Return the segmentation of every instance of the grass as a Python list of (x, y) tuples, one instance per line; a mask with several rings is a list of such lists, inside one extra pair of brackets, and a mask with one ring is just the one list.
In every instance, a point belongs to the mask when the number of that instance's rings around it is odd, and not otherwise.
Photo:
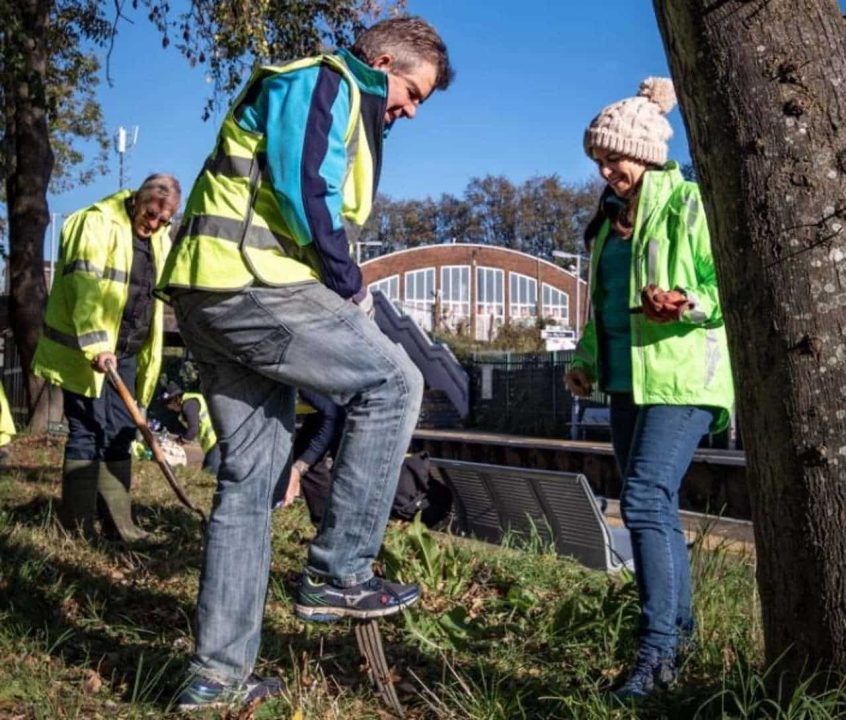
[[(429, 532), (418, 523), (390, 526), (380, 563), (390, 575), (422, 584), (423, 600), (411, 613), (382, 623), (387, 655), (396, 666), (399, 691), (413, 718), (495, 720), (559, 718), (768, 718), (790, 720), (844, 717), (846, 694), (838, 690), (819, 695), (802, 686), (790, 697), (768, 696), (768, 671), (760, 666), (762, 640), (751, 559), (722, 548), (694, 551), (693, 567), (700, 632), (698, 651), (687, 661), (681, 681), (672, 691), (634, 708), (610, 708), (603, 693), (618, 674), (625, 671), (634, 654), (638, 609), (632, 577), (608, 578), (555, 555), (539, 537), (501, 548)], [(61, 444), (48, 438), (20, 438), (13, 447), (12, 460), (0, 474), (0, 720), (101, 718), (110, 720), (169, 716), (192, 649), (192, 621), (202, 548), (196, 516), (179, 505), (151, 462), (138, 465), (134, 498), (143, 525), (163, 539), (162, 544), (140, 552), (127, 552), (105, 543), (92, 546), (57, 529), (54, 508), (60, 493)], [(297, 621), (291, 610), (292, 590), (313, 532), (302, 504), (274, 514), (273, 557), (259, 672), (283, 677), (291, 694), (245, 713), (199, 715), (208, 718), (384, 719), (390, 717), (365, 681), (349, 623), (317, 627)], [(181, 469), (178, 474), (191, 498), (209, 507), (214, 483), (200, 472)]]

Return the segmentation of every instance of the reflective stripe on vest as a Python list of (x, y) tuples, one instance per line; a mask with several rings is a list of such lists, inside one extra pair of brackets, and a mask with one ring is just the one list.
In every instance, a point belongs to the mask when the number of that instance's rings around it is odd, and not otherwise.
[(107, 332), (103, 331), (95, 331), (83, 334), (79, 336), (74, 336), (63, 333), (45, 324), (43, 330), (45, 336), (57, 343), (73, 349), (81, 350), (86, 347), (100, 343), (104, 343), (109, 341), (109, 336)]

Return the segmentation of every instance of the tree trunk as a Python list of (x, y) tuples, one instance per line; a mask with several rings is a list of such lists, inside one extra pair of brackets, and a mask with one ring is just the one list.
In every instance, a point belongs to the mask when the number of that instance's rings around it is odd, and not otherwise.
[(31, 430), (42, 433), (47, 427), (49, 396), (44, 381), (33, 376), (29, 369), (42, 326), (47, 293), (44, 271), (43, 240), (49, 220), (47, 193), (54, 158), (49, 141), (46, 92), (47, 62), (46, 35), (51, 4), (48, 0), (20, 0), (15, 6), (23, 32), (19, 43), (6, 36), (4, 51), (6, 61), (14, 57), (13, 67), (7, 67), (4, 75), (7, 125), (6, 130), (6, 156), (10, 161), (6, 183), (10, 245), (9, 259), (10, 297), (9, 311), (12, 329), (26, 379)]
[(757, 549), (757, 568), (768, 664), (785, 654), (783, 667), (795, 678), (808, 671), (829, 668), (846, 673), (846, 340), (846, 57), (846, 26), (835, 0), (654, 0), (654, 4), (679, 98), (710, 224), (734, 370), (740, 420), (745, 445)]

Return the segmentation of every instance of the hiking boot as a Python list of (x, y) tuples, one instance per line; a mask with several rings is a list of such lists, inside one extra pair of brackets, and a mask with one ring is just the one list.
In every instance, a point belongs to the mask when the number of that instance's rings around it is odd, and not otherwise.
[(674, 657), (650, 655), (645, 656), (640, 655), (634, 669), (627, 679), (616, 689), (612, 691), (610, 695), (613, 700), (625, 703), (632, 700), (637, 700), (667, 689), (677, 679), (677, 670)]
[(196, 675), (180, 694), (176, 703), (176, 709), (183, 712), (188, 711), (247, 706), (285, 693), (286, 688), (283, 682), (276, 678), (264, 678), (252, 673), (245, 682), (234, 684), (224, 684)]
[(345, 617), (364, 619), (383, 617), (397, 613), (416, 602), (420, 596), (418, 586), (391, 582), (374, 576), (367, 581), (347, 588), (341, 588), (303, 572), (301, 581), (296, 591), (295, 610), (298, 617), (306, 621), (328, 622), (335, 621)]

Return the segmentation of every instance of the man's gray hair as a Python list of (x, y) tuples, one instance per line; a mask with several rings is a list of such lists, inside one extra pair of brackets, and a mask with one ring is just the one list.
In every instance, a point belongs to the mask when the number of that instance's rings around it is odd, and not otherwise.
[(437, 70), (435, 88), (441, 90), (446, 90), (455, 75), (451, 66), (446, 45), (432, 25), (419, 17), (411, 16), (388, 19), (375, 24), (358, 36), (351, 49), (352, 53), (361, 60), (371, 66), (380, 55), (388, 54), (394, 56), (394, 68), (399, 72), (411, 72), (423, 61), (431, 63)]
[(143, 204), (153, 199), (170, 201), (177, 205), (179, 204), (181, 197), (181, 187), (179, 181), (172, 175), (164, 173), (155, 173), (146, 178), (136, 193), (136, 203)]

